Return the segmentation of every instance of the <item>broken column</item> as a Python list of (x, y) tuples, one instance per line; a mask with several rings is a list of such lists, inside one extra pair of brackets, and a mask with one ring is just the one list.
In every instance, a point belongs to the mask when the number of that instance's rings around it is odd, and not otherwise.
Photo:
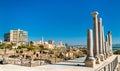
[(99, 53), (99, 49), (98, 38), (98, 20), (97, 15), (98, 17), (98, 12), (94, 12), (92, 13), (94, 25), (94, 53), (97, 65), (98, 64), (100, 63)]
[(95, 59), (93, 53), (93, 39), (92, 30), (88, 30), (87, 39), (87, 57), (85, 61), (85, 65), (88, 67), (94, 67), (95, 65)]
[(102, 43), (103, 45), (102, 40), (102, 18), (98, 18), (98, 36), (99, 42), (98, 40), (99, 44), (99, 48), (100, 60), (103, 61), (104, 61), (103, 48)]

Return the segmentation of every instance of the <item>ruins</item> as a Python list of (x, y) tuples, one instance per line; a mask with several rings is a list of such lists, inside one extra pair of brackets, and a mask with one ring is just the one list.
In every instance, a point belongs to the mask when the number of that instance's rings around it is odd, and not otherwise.
[(102, 18), (98, 18), (98, 14), (100, 14), (98, 12), (94, 12), (92, 13), (93, 21), (93, 30), (91, 29), (88, 30), (87, 37), (87, 57), (85, 61), (85, 66), (88, 67), (94, 67), (97, 65), (95, 64), (100, 64), (100, 63), (105, 61), (107, 59), (113, 55), (112, 48), (112, 32), (111, 34), (110, 30), (106, 36), (106, 40), (104, 34), (104, 28), (102, 24)]

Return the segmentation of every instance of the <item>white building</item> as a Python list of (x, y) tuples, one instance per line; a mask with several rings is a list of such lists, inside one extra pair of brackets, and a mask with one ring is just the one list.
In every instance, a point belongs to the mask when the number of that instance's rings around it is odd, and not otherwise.
[(28, 42), (28, 33), (26, 31), (18, 29), (19, 30), (10, 30), (10, 42), (16, 43), (19, 44), (26, 44), (24, 43)]

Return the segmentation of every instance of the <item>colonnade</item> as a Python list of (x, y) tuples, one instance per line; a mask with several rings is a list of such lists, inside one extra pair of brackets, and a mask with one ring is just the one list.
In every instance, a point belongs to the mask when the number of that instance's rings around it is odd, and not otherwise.
[(97, 64), (99, 64), (103, 61), (110, 57), (110, 55), (111, 57), (113, 53), (112, 52), (112, 35), (110, 31), (108, 33), (106, 36), (106, 37), (105, 39), (104, 32), (104, 27), (102, 23), (102, 18), (98, 18), (98, 14), (100, 14), (98, 12), (94, 12), (92, 13), (93, 21), (93, 30), (91, 29), (88, 30), (87, 37), (87, 57), (85, 61), (85, 65), (88, 67), (93, 67)]

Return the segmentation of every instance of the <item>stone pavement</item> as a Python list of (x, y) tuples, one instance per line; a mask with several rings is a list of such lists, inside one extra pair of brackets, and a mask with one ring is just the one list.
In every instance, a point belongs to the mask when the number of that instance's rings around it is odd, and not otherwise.
[(15, 65), (8, 64), (6, 65), (0, 65), (0, 71), (89, 71), (87, 70), (92, 71), (94, 70), (92, 68), (84, 67), (82, 67), (86, 64), (83, 63), (85, 59), (85, 57), (81, 57), (83, 58), (79, 58), (74, 60), (69, 60), (64, 62), (60, 62), (55, 64), (46, 65), (34, 67), (27, 67)]
[(84, 67), (85, 64), (83, 63), (86, 57), (78, 58), (79, 59), (69, 60), (64, 62), (60, 62), (55, 64), (46, 65), (34, 67), (27, 67), (15, 65), (8, 64), (6, 65), (0, 65), (0, 71), (89, 71), (87, 70), (91, 71), (95, 71), (94, 70), (103, 66), (107, 64), (112, 61), (113, 58), (114, 60), (115, 55), (112, 56), (100, 64), (98, 64), (93, 68), (88, 67)]

